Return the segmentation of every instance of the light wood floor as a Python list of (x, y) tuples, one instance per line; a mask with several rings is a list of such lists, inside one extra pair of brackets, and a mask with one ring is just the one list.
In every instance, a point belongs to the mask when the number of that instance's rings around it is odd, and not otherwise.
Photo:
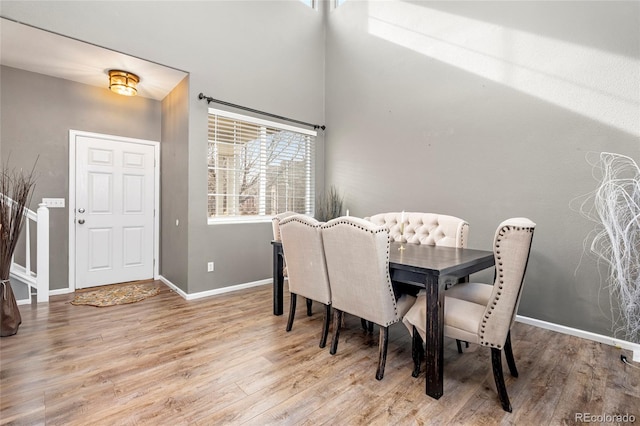
[(512, 331), (515, 359), (521, 376), (514, 378), (504, 368), (514, 413), (504, 413), (490, 384), (490, 351), (472, 345), (460, 356), (453, 341), (446, 340), (444, 397), (436, 401), (425, 395), (424, 371), (418, 379), (411, 378), (411, 349), (408, 334), (402, 325), (393, 325), (384, 380), (374, 380), (377, 357), (377, 326), (374, 336), (364, 334), (358, 319), (348, 316), (336, 356), (318, 347), (322, 315), (321, 307), (315, 304), (313, 317), (305, 316), (305, 304), (300, 302), (293, 331), (285, 333), (286, 316), (273, 317), (270, 285), (188, 302), (158, 282), (161, 294), (134, 304), (102, 308), (70, 305), (73, 295), (54, 296), (48, 304), (21, 306), (23, 322), (17, 335), (0, 339), (0, 424), (96, 425), (228, 425), (315, 425), (514, 424), (519, 425), (576, 424), (576, 413), (607, 414), (633, 414), (640, 424), (640, 370), (620, 362), (621, 352), (631, 359), (630, 352), (518, 323)]

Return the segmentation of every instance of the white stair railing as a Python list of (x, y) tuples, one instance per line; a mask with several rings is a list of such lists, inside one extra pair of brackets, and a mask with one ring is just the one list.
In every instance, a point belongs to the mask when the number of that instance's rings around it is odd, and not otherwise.
[(49, 298), (49, 217), (49, 209), (44, 203), (40, 203), (37, 212), (37, 248), (37, 284), (36, 288), (37, 292), (37, 302), (48, 302)]
[[(24, 216), (27, 221), (24, 225), (25, 250), (24, 255), (24, 266), (19, 262), (15, 261), (15, 252), (12, 261), (12, 273), (19, 275), (22, 280), (32, 288), (36, 290), (37, 302), (48, 302), (49, 297), (49, 211), (45, 203), (40, 203), (37, 212), (24, 208)], [(31, 233), (32, 223), (35, 224), (36, 234), (36, 269), (32, 268), (31, 253)], [(0, 193), (10, 204), (14, 204), (12, 199)]]

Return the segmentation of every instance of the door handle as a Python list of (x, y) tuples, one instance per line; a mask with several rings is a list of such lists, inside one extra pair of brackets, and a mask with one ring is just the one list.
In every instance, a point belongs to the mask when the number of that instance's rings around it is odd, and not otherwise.
[(83, 219), (79, 219), (78, 222), (80, 224), (84, 224), (85, 222), (85, 220)]
[(81, 208), (77, 211), (80, 213), (84, 213), (85, 211), (85, 209), (83, 208)]

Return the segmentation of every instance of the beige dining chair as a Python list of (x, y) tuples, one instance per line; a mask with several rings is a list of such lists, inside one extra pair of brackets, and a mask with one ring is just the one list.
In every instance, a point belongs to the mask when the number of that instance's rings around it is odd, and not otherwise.
[[(273, 239), (276, 241), (281, 241), (281, 237), (280, 222), (286, 218), (298, 214), (292, 211), (287, 211), (276, 215), (272, 217), (272, 223)], [(288, 271), (286, 267), (286, 260), (283, 266), (283, 275), (286, 280), (288, 275)]]
[[(452, 338), (491, 348), (493, 374), (499, 398), (505, 411), (512, 411), (506, 388), (502, 368), (502, 353), (503, 349), (512, 376), (518, 376), (511, 344), (510, 330), (516, 315), (536, 224), (526, 218), (511, 218), (501, 223), (496, 230), (494, 241), (494, 253), (496, 268), (496, 277), (492, 286), (479, 284), (457, 284), (463, 288), (456, 291), (449, 290), (445, 293), (444, 330), (445, 335)], [(417, 377), (424, 351), (422, 342), (425, 338), (426, 310), (425, 296), (419, 296), (403, 320), (413, 337), (414, 372), (412, 376)]]
[[(272, 217), (272, 221), (273, 239), (276, 241), (281, 241), (281, 236), (280, 225), (281, 221), (291, 216), (299, 214), (292, 211), (286, 211)], [(286, 256), (283, 260), (283, 275), (284, 279), (288, 281), (288, 271), (286, 263)], [(309, 299), (307, 299), (307, 315), (310, 316), (312, 315), (312, 301)]]
[(322, 239), (321, 223), (313, 218), (305, 215), (292, 215), (282, 220), (279, 224), (284, 255), (287, 260), (290, 297), (290, 308), (286, 331), (291, 331), (295, 316), (297, 295), (322, 303), (325, 307), (322, 332), (319, 347), (325, 347), (329, 329), (331, 309), (331, 295)]
[(380, 329), (379, 340), (379, 355), (376, 379), (381, 380), (384, 375), (388, 343), (388, 327), (401, 320), (416, 298), (405, 295), (396, 300), (389, 275), (389, 261), (390, 239), (387, 228), (379, 226), (360, 218), (350, 217), (340, 217), (322, 225), (323, 241), (331, 290), (334, 313), (333, 327), (334, 331), (330, 352), (333, 356), (337, 351), (342, 317), (345, 312), (379, 325)]

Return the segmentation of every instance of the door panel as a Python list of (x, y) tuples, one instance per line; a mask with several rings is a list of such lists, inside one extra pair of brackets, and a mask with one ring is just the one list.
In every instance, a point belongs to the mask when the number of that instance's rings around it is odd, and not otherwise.
[(155, 180), (155, 148), (150, 145), (85, 136), (77, 136), (76, 144), (76, 288), (82, 288), (115, 283), (153, 278)]
[(94, 228), (92, 229), (88, 229), (89, 241), (89, 258), (90, 262), (88, 266), (88, 271), (98, 271), (112, 268), (112, 259), (111, 254), (113, 251), (113, 246), (112, 229), (104, 229)]
[(139, 266), (143, 264), (144, 256), (144, 229), (141, 227), (128, 227), (124, 228), (123, 265), (127, 267)]

